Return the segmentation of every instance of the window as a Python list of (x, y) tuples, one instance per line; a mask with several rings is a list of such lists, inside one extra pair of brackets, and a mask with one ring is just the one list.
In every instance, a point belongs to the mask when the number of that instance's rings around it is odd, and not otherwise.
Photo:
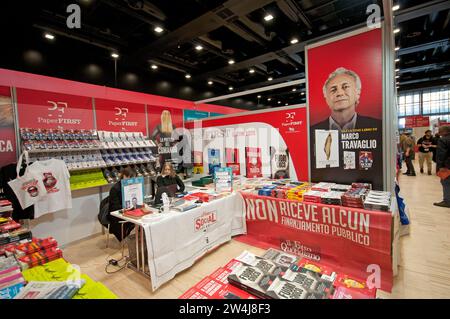
[(405, 128), (405, 118), (399, 118), (398, 123), (399, 128)]
[(432, 90), (425, 90), (423, 93), (423, 114), (435, 114), (450, 113), (450, 89), (434, 89)]
[(420, 103), (421, 93), (419, 92), (413, 92), (411, 93), (409, 92), (407, 93), (399, 96), (398, 102), (399, 108), (398, 112), (400, 116), (404, 116), (419, 115), (421, 114), (421, 101)]

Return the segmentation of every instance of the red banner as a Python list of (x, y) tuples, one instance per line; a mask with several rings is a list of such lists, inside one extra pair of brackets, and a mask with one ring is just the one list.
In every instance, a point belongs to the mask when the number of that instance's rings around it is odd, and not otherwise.
[(409, 128), (414, 127), (429, 127), (430, 125), (429, 117), (427, 116), (408, 116), (410, 117), (405, 117), (405, 127)]
[(21, 128), (64, 129), (82, 129), (89, 130), (94, 129), (93, 111), (91, 98), (51, 92), (23, 89), (18, 88), (17, 92), (19, 123)]
[(5, 165), (16, 161), (16, 139), (15, 134), (14, 123), (13, 108), (10, 93), (10, 87), (0, 87), (0, 156), (0, 167)]
[(145, 112), (145, 105), (133, 103), (101, 99), (95, 99), (97, 129), (101, 131), (124, 132), (141, 132), (145, 135), (147, 135)]
[(342, 272), (364, 280), (371, 274), (368, 269), (379, 267), (382, 290), (391, 291), (393, 282), (391, 250), (391, 230), (392, 216), (388, 213), (344, 207), (309, 203), (258, 196), (242, 192), (244, 200), (247, 223), (247, 235), (239, 237), (238, 240), (266, 249), (272, 247), (317, 261), (332, 265), (337, 272)]

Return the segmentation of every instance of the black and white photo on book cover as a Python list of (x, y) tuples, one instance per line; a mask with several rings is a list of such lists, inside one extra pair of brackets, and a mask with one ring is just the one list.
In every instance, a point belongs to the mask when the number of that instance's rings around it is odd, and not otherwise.
[(344, 151), (343, 154), (344, 166), (344, 170), (355, 169), (356, 169), (356, 156), (355, 152)]

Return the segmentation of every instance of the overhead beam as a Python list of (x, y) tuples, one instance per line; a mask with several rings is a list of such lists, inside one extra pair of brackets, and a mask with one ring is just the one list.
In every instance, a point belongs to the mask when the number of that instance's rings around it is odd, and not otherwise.
[(437, 77), (431, 77), (418, 79), (414, 80), (399, 82), (400, 85), (404, 85), (417, 83), (434, 81), (441, 80), (450, 79), (450, 74), (446, 74), (448, 75), (444, 75)]
[(235, 19), (240, 16), (244, 16), (274, 1), (274, 0), (229, 0), (217, 8), (208, 12), (193, 20), (173, 31), (161, 36), (159, 39), (145, 46), (140, 50), (134, 54), (133, 59), (137, 60), (148, 59), (159, 55), (165, 51), (181, 43), (189, 42), (218, 28)]
[(450, 40), (446, 39), (441, 39), (443, 40), (432, 41), (434, 42), (425, 43), (410, 47), (405, 48), (401, 48), (397, 53), (399, 56), (417, 52), (419, 52), (431, 49), (435, 49), (441, 47), (445, 48), (449, 46), (450, 44)]
[[(303, 79), (305, 78), (305, 74), (304, 72), (300, 72), (298, 73), (279, 78), (275, 78), (274, 80), (270, 81), (270, 83), (276, 84), (294, 80), (299, 79)], [(266, 85), (267, 85), (268, 81), (263, 81), (265, 82), (253, 83), (253, 84), (238, 88), (241, 90), (248, 90), (260, 87)]]
[(429, 15), (437, 12), (450, 9), (450, 1), (446, 0), (436, 0), (434, 1), (428, 2), (409, 8), (399, 11), (394, 17), (394, 21), (396, 24), (423, 16)]
[(278, 6), (292, 21), (297, 22), (301, 20), (305, 26), (309, 29), (312, 29), (312, 25), (310, 20), (302, 10), (294, 1), (290, 0), (277, 0), (277, 4)]
[(443, 68), (450, 67), (450, 62), (444, 62), (440, 63), (435, 63), (424, 65), (414, 67), (399, 69), (401, 70), (397, 73), (403, 74), (404, 73), (412, 73), (425, 71), (430, 70), (442, 69)]

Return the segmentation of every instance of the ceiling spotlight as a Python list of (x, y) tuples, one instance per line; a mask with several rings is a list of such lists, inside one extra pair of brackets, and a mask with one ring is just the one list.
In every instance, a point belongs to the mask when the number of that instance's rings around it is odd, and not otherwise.
[(208, 81), (208, 85), (212, 85), (213, 83), (213, 81)]
[(152, 67), (151, 68), (154, 70), (158, 69), (158, 66), (154, 64), (150, 66)]
[(395, 5), (392, 7), (392, 11), (396, 11), (399, 10), (400, 6), (399, 5)]
[(202, 47), (204, 46), (198, 45), (194, 48), (198, 51), (200, 51), (204, 48)]
[(305, 92), (301, 92), (302, 97), (304, 94), (305, 96)]
[(281, 104), (281, 101), (276, 102), (279, 104)]
[(190, 79), (191, 77), (191, 75), (190, 74), (186, 74), (185, 77), (186, 79)]
[(288, 103), (285, 103), (285, 106), (288, 106)]
[(401, 76), (398, 75), (396, 76), (395, 77), (395, 78), (399, 78)]
[(250, 73), (252, 74), (256, 72), (255, 71), (254, 69), (250, 69), (249, 72)]
[(231, 85), (228, 89), (231, 91), (234, 89)]
[(52, 40), (56, 39), (55, 38), (55, 36), (49, 33), (45, 33), (44, 37), (47, 39)]
[(159, 26), (158, 26), (154, 28), (154, 31), (158, 33), (159, 33), (163, 32), (163, 28), (162, 28)]
[(298, 43), (298, 39), (296, 38), (292, 38), (294, 39), (291, 39), (290, 43), (293, 44), (294, 44)]
[(393, 50), (397, 51), (401, 48), (399, 47), (395, 47), (395, 49)]
[[(267, 101), (271, 101), (271, 98), (268, 98)], [(450, 80), (450, 79), (449, 78), (449, 80)]]
[(257, 98), (260, 99), (261, 97), (261, 95), (258, 95)]
[(401, 59), (397, 58), (396, 57), (395, 62), (399, 62), (400, 60)]
[(298, 89), (294, 88), (293, 87), (292, 92), (294, 92)]
[(393, 30), (394, 35), (395, 34), (400, 32), (400, 28), (397, 28)]
[(270, 14), (267, 14), (264, 18), (265, 21), (269, 21), (273, 20), (274, 17)]
[(269, 76), (268, 81), (272, 81), (273, 79), (274, 78), (270, 77)]
[(117, 53), (112, 53), (111, 56), (112, 58), (117, 59), (119, 58), (119, 54)]
[(399, 72), (401, 70), (398, 68), (394, 70), (396, 71), (394, 72)]
[(228, 65), (229, 64), (231, 65), (235, 63), (235, 61), (231, 59), (228, 61)]

